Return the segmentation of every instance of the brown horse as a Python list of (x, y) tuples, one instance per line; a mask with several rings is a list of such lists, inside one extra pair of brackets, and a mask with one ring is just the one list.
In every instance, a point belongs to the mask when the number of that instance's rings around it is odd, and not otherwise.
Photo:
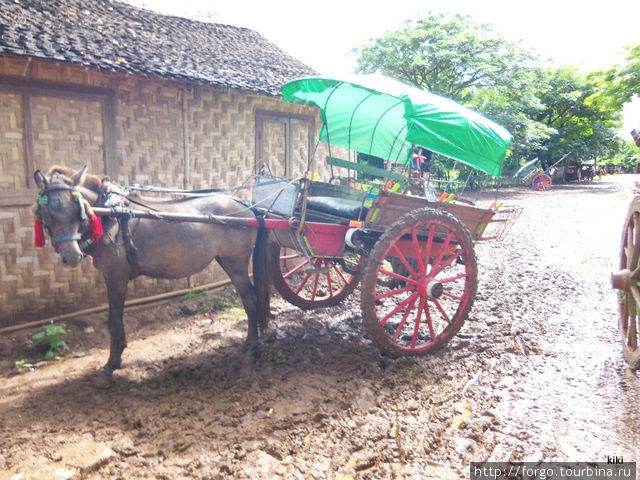
[[(93, 264), (103, 275), (106, 283), (109, 305), (108, 324), (110, 335), (110, 355), (102, 373), (92, 380), (96, 387), (106, 388), (111, 384), (113, 371), (121, 367), (121, 355), (126, 345), (123, 317), (124, 304), (129, 280), (141, 275), (157, 278), (182, 278), (201, 271), (215, 259), (229, 276), (242, 300), (249, 323), (247, 359), (252, 355), (258, 339), (258, 325), (264, 329), (268, 309), (267, 289), (254, 287), (249, 278), (249, 262), (254, 249), (254, 281), (258, 287), (266, 286), (266, 270), (257, 267), (266, 265), (266, 230), (244, 227), (231, 227), (219, 224), (175, 222), (137, 218), (125, 221), (103, 216), (104, 234), (98, 238), (93, 228), (97, 219), (92, 214), (92, 206), (104, 206), (117, 186), (107, 180), (86, 174), (86, 166), (79, 171), (55, 165), (44, 175), (39, 170), (33, 175), (40, 191), (34, 210), (37, 218), (48, 232), (54, 247), (61, 257), (64, 264), (71, 267), (77, 266), (87, 254), (93, 257)], [(147, 205), (156, 210), (194, 214), (205, 214), (253, 218), (254, 214), (243, 202), (228, 195), (219, 194), (210, 196), (175, 200), (162, 200), (137, 196), (126, 197), (135, 203)], [(42, 232), (40, 244), (45, 243)]]

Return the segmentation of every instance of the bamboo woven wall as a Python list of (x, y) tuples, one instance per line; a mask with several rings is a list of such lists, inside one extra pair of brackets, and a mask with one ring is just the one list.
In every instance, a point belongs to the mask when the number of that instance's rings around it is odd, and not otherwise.
[[(166, 80), (102, 72), (84, 67), (32, 59), (0, 58), (0, 76), (13, 79), (13, 85), (44, 80), (57, 84), (106, 89), (115, 93), (115, 131), (110, 134), (108, 104), (100, 95), (93, 96), (48, 94), (39, 90), (28, 97), (32, 135), (25, 131), (25, 108), (22, 94), (0, 88), (0, 325), (10, 325), (106, 303), (106, 293), (102, 279), (88, 261), (76, 269), (64, 269), (49, 244), (43, 249), (33, 248), (33, 217), (29, 207), (37, 195), (30, 179), (33, 168), (45, 169), (55, 163), (79, 167), (87, 163), (92, 173), (102, 175), (108, 172), (121, 184), (137, 183), (180, 188), (219, 188), (243, 185), (250, 181), (256, 158), (256, 111), (263, 110), (312, 116), (316, 113), (310, 108), (285, 104), (279, 99)], [(131, 282), (128, 299), (187, 287), (186, 279), (173, 281), (140, 278)], [(296, 120), (293, 154), (296, 171), (303, 171), (309, 146), (303, 121)], [(211, 282), (226, 277), (218, 266), (213, 266), (192, 278), (192, 285)], [(263, 139), (267, 150), (272, 151), (283, 143), (276, 128), (272, 137)], [(116, 153), (112, 166), (106, 152), (112, 135)], [(324, 162), (316, 161), (317, 169), (325, 179), (328, 175)], [(31, 147), (34, 165), (27, 165), (25, 148)], [(316, 117), (313, 126), (320, 126)]]

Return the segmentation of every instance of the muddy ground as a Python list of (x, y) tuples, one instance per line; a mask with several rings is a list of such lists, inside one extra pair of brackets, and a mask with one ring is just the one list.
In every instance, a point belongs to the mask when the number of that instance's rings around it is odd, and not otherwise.
[(545, 193), (519, 188), (500, 192), (499, 198), (523, 207), (522, 215), (503, 242), (478, 244), (479, 284), (475, 306), (460, 333), (445, 350), (425, 358), (391, 359), (381, 356), (362, 329), (357, 292), (344, 306), (305, 313), (277, 299), (274, 303), (275, 318), (260, 359), (253, 369), (241, 368), (246, 320), (233, 295), (214, 292), (214, 311), (205, 295), (125, 313), (130, 344), (113, 388), (107, 392), (93, 389), (87, 379), (106, 362), (108, 342), (104, 315), (89, 316), (64, 323), (70, 348), (64, 359), (18, 374), (13, 362), (38, 360), (28, 348), (33, 330), (0, 337), (0, 478), (125, 478), (188, 479), (255, 478), (375, 479), (468, 478), (470, 461), (490, 460), (604, 461), (613, 454), (636, 462), (640, 447), (640, 422), (636, 407), (640, 390), (637, 376), (625, 367), (618, 342), (616, 298), (609, 285), (609, 273), (617, 266), (622, 225), (632, 193), (633, 176), (604, 177), (591, 184), (555, 186)]

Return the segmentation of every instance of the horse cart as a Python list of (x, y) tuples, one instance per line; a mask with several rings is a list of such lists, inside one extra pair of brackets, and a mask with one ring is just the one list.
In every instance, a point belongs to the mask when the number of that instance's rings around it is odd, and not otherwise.
[(574, 161), (570, 161), (566, 164), (564, 172), (563, 179), (564, 183), (575, 182), (581, 182), (581, 174), (582, 166), (580, 162)]
[[(338, 182), (325, 183), (305, 179), (298, 187), (287, 183), (287, 179), (260, 178), (261, 185), (279, 181), (287, 193), (274, 202), (274, 191), (284, 191), (273, 186), (263, 192), (254, 190), (254, 203), (264, 209), (268, 218), (296, 219), (296, 229), (272, 231), (275, 243), (271, 257), (274, 286), (285, 299), (303, 309), (334, 305), (349, 295), (360, 281), (360, 301), (365, 329), (380, 349), (390, 354), (424, 354), (442, 347), (460, 330), (471, 308), (477, 290), (477, 266), (473, 247), (474, 241), (502, 238), (513, 219), (514, 209), (504, 208), (494, 203), (483, 208), (450, 199), (449, 195), (441, 195), (439, 200), (405, 194), (416, 175), (410, 171), (412, 147), (419, 146), (454, 158), (495, 175), (499, 174), (510, 135), (498, 125), (450, 101), (380, 77), (360, 77), (352, 81), (318, 78), (306, 78), (291, 82), (282, 88), (285, 101), (310, 104), (320, 108), (323, 121), (320, 137), (329, 147), (328, 161)], [(331, 148), (337, 146), (384, 158), (389, 168), (383, 170), (332, 156)], [(377, 183), (353, 186), (353, 175), (341, 184), (337, 169), (380, 178)], [(471, 141), (470, 129), (485, 134), (477, 142)], [(398, 167), (408, 166), (402, 175)]]
[[(474, 302), (477, 288), (477, 265), (473, 242), (501, 239), (511, 225), (516, 211), (495, 202), (483, 207), (442, 195), (436, 199), (407, 194), (413, 148), (418, 146), (454, 159), (498, 177), (511, 135), (499, 125), (451, 101), (388, 79), (337, 80), (313, 77), (291, 81), (282, 88), (285, 101), (310, 104), (319, 107), (323, 122), (320, 137), (329, 147), (328, 164), (337, 171), (332, 182), (316, 181), (310, 173), (300, 178), (279, 178), (264, 174), (256, 176), (249, 213), (238, 215), (232, 210), (212, 209), (163, 211), (163, 204), (153, 203), (153, 209), (123, 204), (109, 205), (92, 200), (87, 211), (111, 218), (164, 220), (220, 225), (229, 230), (258, 230), (270, 234), (270, 254), (266, 256), (275, 287), (285, 300), (303, 309), (332, 306), (343, 300), (360, 284), (360, 301), (365, 330), (381, 350), (392, 355), (423, 355), (443, 347), (461, 328)], [(348, 152), (361, 152), (386, 159), (385, 169), (331, 156), (333, 147)], [(112, 353), (105, 372), (118, 368), (122, 347), (113, 347), (121, 338), (112, 333)], [(354, 186), (353, 182), (340, 182), (338, 172), (365, 172), (359, 178), (378, 179)], [(251, 313), (258, 307), (243, 296), (252, 334)], [(131, 245), (139, 257), (142, 245)], [(129, 198), (121, 191), (116, 191), (116, 198)], [(43, 192), (52, 186), (41, 181)], [(234, 283), (240, 292), (245, 287)], [(81, 232), (72, 237), (79, 241)], [(127, 229), (119, 227), (125, 237)]]
[(514, 175), (515, 178), (519, 179), (522, 184), (531, 188), (537, 191), (545, 191), (550, 189), (552, 185), (552, 180), (555, 173), (557, 165), (561, 163), (565, 159), (568, 154), (568, 152), (547, 169), (543, 171), (538, 165), (539, 161), (537, 158), (523, 165)]

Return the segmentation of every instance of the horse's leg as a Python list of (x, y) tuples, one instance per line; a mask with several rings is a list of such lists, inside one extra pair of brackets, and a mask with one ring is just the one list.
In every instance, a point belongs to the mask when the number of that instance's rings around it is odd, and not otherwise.
[(126, 346), (126, 339), (123, 321), (124, 305), (128, 284), (128, 277), (123, 275), (111, 276), (105, 275), (109, 303), (108, 326), (110, 334), (110, 353), (108, 361), (105, 365), (102, 373), (94, 378), (92, 382), (97, 388), (108, 388), (112, 382), (112, 374), (114, 370), (121, 368), (121, 356), (123, 351)]
[(249, 256), (241, 258), (235, 257), (216, 257), (216, 259), (229, 277), (241, 298), (248, 320), (247, 354), (245, 358), (246, 361), (254, 361), (258, 339), (257, 297), (255, 290), (250, 281), (248, 273), (249, 261)]

